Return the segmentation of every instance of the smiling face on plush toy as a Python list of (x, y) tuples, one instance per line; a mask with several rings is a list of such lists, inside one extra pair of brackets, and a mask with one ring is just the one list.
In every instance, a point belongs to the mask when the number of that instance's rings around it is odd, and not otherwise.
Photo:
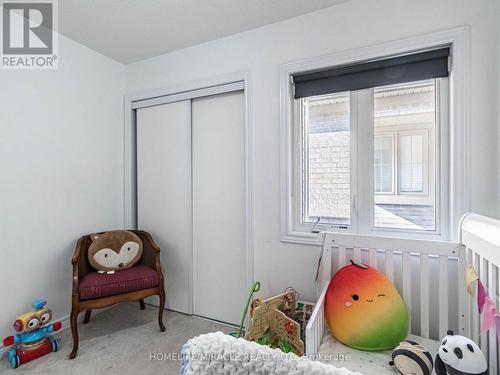
[(365, 350), (381, 350), (393, 348), (406, 337), (408, 330), (408, 316), (405, 304), (397, 291), (390, 281), (380, 272), (370, 267), (353, 263), (340, 269), (331, 280), (325, 300), (325, 309), (330, 330), (335, 337), (341, 342), (352, 347)]
[(143, 245), (141, 239), (135, 234), (129, 231), (119, 230), (98, 234), (91, 235), (92, 241), (88, 251), (88, 258), (91, 265), (98, 271), (111, 271), (128, 268), (138, 262), (142, 255), (143, 249)]

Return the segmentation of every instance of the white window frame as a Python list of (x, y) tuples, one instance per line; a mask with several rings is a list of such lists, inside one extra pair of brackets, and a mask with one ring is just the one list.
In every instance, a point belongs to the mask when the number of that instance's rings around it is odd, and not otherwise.
[[(469, 78), (469, 27), (458, 28), (372, 46), (340, 52), (321, 57), (284, 65), (280, 68), (281, 88), (281, 192), (282, 203), (281, 218), (281, 241), (319, 245), (319, 236), (312, 231), (346, 231), (354, 234), (366, 233), (384, 236), (391, 236), (448, 240), (457, 239), (457, 229), (461, 218), (469, 209), (469, 176), (468, 154), (469, 114), (468, 89), (470, 85)], [(300, 207), (297, 198), (301, 194), (296, 183), (300, 184), (295, 167), (297, 162), (296, 144), (298, 140), (294, 130), (294, 120), (296, 113), (293, 96), (293, 83), (290, 77), (296, 73), (345, 65), (447, 45), (451, 47), (450, 57), (452, 68), (447, 87), (440, 90), (447, 91), (447, 96), (438, 98), (439, 103), (449, 98), (449, 102), (437, 106), (449, 107), (449, 113), (439, 113), (439, 123), (450, 123), (449, 127), (441, 126), (436, 135), (436, 144), (442, 144), (440, 152), (436, 157), (436, 168), (435, 175), (441, 178), (440, 188), (436, 192), (436, 213), (440, 219), (436, 224), (436, 232), (398, 230), (400, 229), (373, 228), (374, 196), (373, 192), (373, 126), (370, 134), (358, 134), (355, 124), (373, 120), (373, 116), (369, 118), (358, 118), (367, 115), (359, 113), (353, 106), (357, 103), (373, 106), (373, 96), (370, 89), (351, 93), (360, 96), (357, 101), (351, 101), (351, 121), (351, 173), (351, 191), (357, 191), (357, 195), (351, 197), (352, 207), (351, 226), (346, 230), (328, 225), (298, 224), (297, 220), (300, 216)], [(357, 162), (358, 150), (369, 152), (372, 156), (361, 164)], [(370, 183), (357, 186), (358, 178), (363, 172), (370, 175)], [(357, 212), (368, 212), (371, 214), (358, 216)], [(353, 164), (358, 166), (357, 171), (352, 171)], [(441, 143), (441, 139), (449, 141)]]

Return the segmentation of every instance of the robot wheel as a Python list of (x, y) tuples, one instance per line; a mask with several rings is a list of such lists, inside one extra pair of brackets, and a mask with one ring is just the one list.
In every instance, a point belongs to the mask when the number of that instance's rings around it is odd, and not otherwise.
[(59, 348), (59, 345), (58, 340), (54, 339), (52, 341), (51, 339), (52, 351), (53, 352), (57, 352)]
[(19, 367), (20, 363), (20, 359), (18, 355), (14, 355), (9, 358), (9, 362), (12, 369)]

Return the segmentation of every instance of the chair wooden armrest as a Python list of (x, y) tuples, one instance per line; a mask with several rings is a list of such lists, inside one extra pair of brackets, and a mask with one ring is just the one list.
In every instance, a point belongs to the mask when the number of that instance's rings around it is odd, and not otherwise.
[(136, 234), (140, 234), (147, 240), (151, 247), (156, 253), (160, 253), (161, 250), (159, 246), (154, 240), (150, 234), (150, 233), (147, 232), (142, 230), (135, 230)]
[(71, 261), (73, 270), (73, 294), (78, 294), (78, 288), (80, 280), (89, 272), (91, 271), (88, 264), (87, 253), (89, 242), (89, 235), (85, 236), (82, 236), (77, 242), (75, 249), (74, 254)]
[(84, 242), (84, 237), (81, 237), (77, 242), (75, 249), (74, 254), (71, 261), (72, 265), (73, 272), (72, 273), (72, 291), (73, 297), (77, 297), (78, 299), (79, 289), (79, 282), (80, 278), (79, 271), (80, 255), (82, 251), (81, 250), (83, 246)]
[(143, 243), (143, 259), (142, 263), (156, 270), (159, 276), (161, 282), (163, 282), (164, 278), (163, 270), (161, 264), (161, 260), (160, 256), (161, 250), (158, 244), (155, 242), (150, 233), (140, 230), (136, 230), (135, 233), (142, 239)]

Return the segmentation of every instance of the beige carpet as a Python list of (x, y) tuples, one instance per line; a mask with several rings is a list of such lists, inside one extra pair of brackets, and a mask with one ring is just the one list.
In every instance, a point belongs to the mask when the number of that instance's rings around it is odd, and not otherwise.
[[(164, 321), (166, 332), (161, 333), (157, 324), (157, 308), (147, 305), (144, 311), (140, 310), (138, 303), (123, 303), (92, 317), (88, 324), (79, 326), (80, 340), (80, 345), (77, 357), (73, 360), (68, 359), (72, 346), (71, 331), (67, 329), (57, 334), (61, 346), (59, 352), (53, 353), (23, 365), (14, 370), (10, 369), (6, 357), (0, 362), (0, 373), (61, 375), (74, 374), (90, 374), (94, 375), (105, 374), (177, 374), (180, 364), (177, 357), (181, 347), (189, 338), (204, 333), (220, 331), (227, 332), (234, 331), (233, 328), (213, 322), (165, 310)], [(172, 352), (170, 360), (165, 358)], [(155, 352), (157, 360), (153, 359)]]

